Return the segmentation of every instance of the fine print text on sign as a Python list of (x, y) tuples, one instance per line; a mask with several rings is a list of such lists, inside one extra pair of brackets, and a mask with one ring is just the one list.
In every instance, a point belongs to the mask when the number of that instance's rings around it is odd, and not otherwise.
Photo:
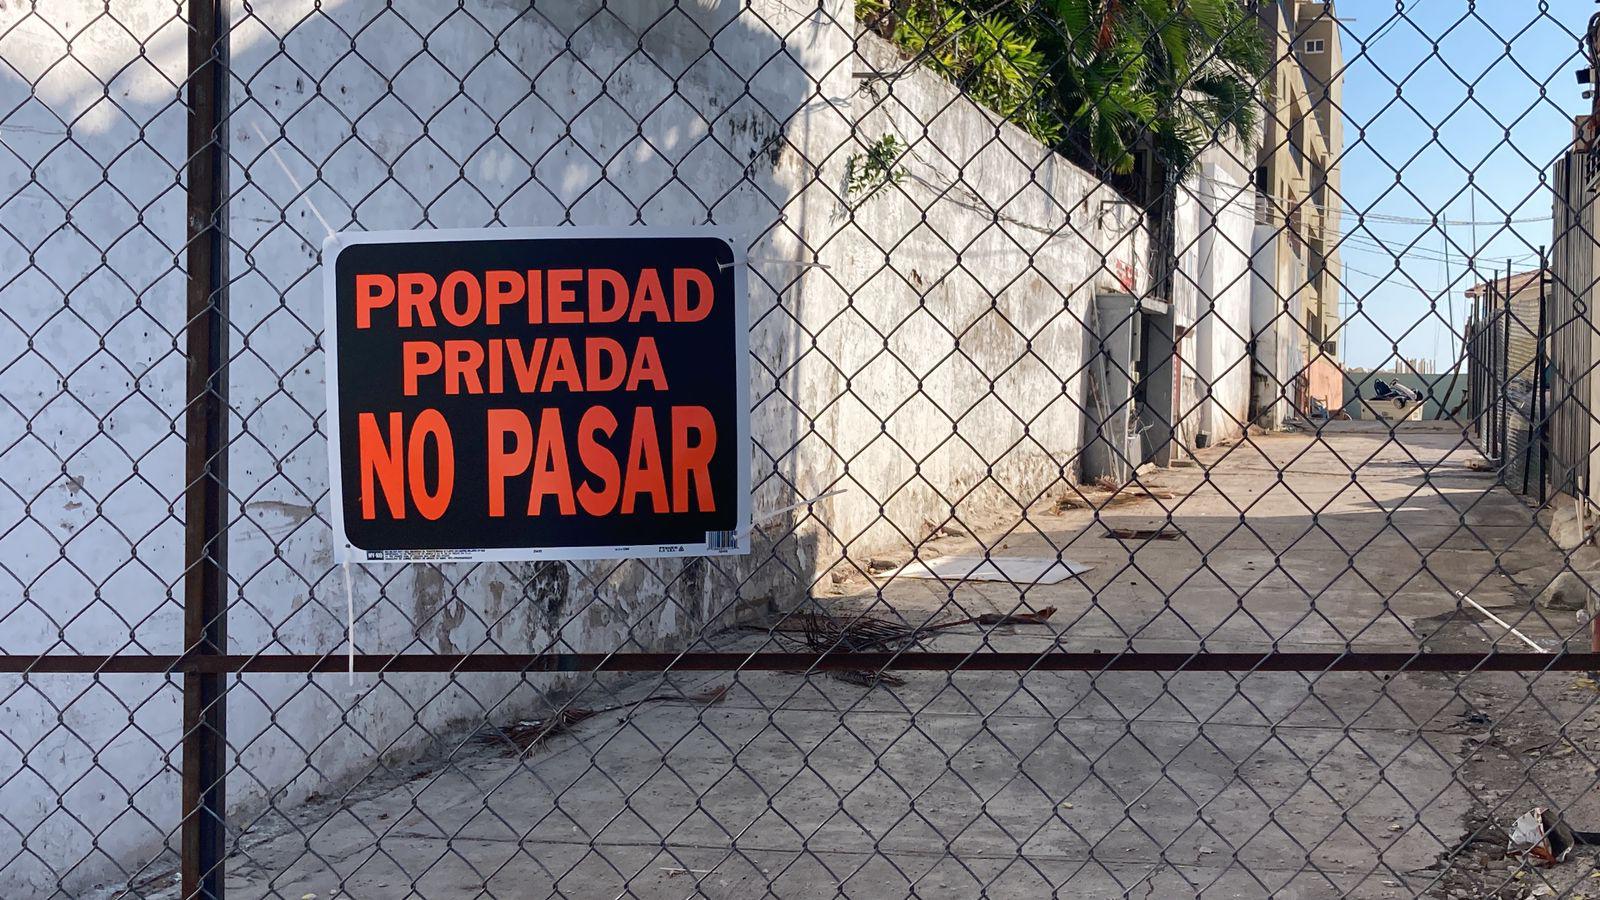
[(324, 250), (330, 462), (336, 554), (339, 559), (380, 561), (569, 559), (747, 553), (749, 510), (748, 330), (741, 245), (716, 229), (564, 228), (344, 233), (329, 238)]

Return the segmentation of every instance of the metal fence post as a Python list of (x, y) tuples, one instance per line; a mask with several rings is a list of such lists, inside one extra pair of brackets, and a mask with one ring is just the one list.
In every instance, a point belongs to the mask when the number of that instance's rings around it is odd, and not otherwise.
[(1547, 320), (1548, 299), (1546, 289), (1548, 274), (1548, 265), (1545, 246), (1541, 245), (1538, 258), (1539, 311), (1538, 316), (1534, 385), (1534, 405), (1538, 446), (1537, 456), (1539, 477), (1538, 488), (1539, 506), (1543, 507), (1547, 501), (1549, 427), (1546, 394), (1548, 389), (1547, 376), (1549, 357), (1547, 346), (1549, 324)]
[[(228, 109), (226, 0), (189, 0), (187, 179), (187, 344), (185, 510), (185, 658), (226, 654), (227, 572), (227, 260), (226, 211), (228, 151), (224, 121)], [(182, 843), (181, 889), (186, 900), (220, 900), (224, 895), (226, 744), (226, 673), (187, 671), (183, 674)]]
[(1500, 349), (1497, 358), (1499, 366), (1497, 398), (1498, 413), (1497, 422), (1497, 455), (1499, 459), (1500, 484), (1506, 483), (1507, 468), (1510, 464), (1508, 444), (1509, 436), (1509, 416), (1511, 408), (1508, 389), (1510, 376), (1509, 355), (1512, 315), (1511, 264), (1507, 259), (1504, 289), (1499, 292), (1502, 322)]

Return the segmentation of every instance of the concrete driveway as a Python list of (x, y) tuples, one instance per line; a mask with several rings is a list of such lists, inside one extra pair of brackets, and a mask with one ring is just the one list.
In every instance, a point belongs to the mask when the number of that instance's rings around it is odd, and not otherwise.
[[(1512, 776), (1538, 777), (1522, 758), (1485, 752), (1486, 721), (1510, 723), (1535, 695), (1569, 693), (1571, 676), (1548, 676), (1531, 691), (1522, 676), (1379, 675), (1352, 673), (903, 673), (903, 684), (861, 685), (818, 674), (752, 673), (681, 676), (580, 693), (573, 707), (624, 706), (597, 714), (524, 750), (481, 733), (453, 744), (448, 756), (380, 768), (345, 797), (255, 822), (231, 868), (231, 897), (494, 898), (1152, 897), (1503, 896), (1529, 896), (1540, 875), (1520, 876), (1462, 841), (1484, 822), (1502, 821), (1522, 798)], [(930, 649), (1184, 649), (1415, 649), (1520, 648), (1474, 614), (1462, 614), (1451, 591), (1461, 589), (1551, 646), (1573, 625), (1530, 616), (1529, 598), (1561, 558), (1522, 503), (1470, 467), (1458, 435), (1421, 427), (1400, 439), (1354, 427), (1322, 435), (1276, 435), (1206, 452), (1197, 465), (1160, 471), (1145, 481), (1156, 496), (1097, 510), (1042, 504), (1021, 521), (930, 541), (920, 555), (1065, 556), (1093, 568), (1080, 578), (1036, 586), (842, 575), (818, 600), (842, 617), (860, 611), (917, 623), (1056, 606), (1048, 624), (944, 629), (924, 643)], [(1578, 721), (1594, 702), (1590, 696), (1550, 697), (1549, 722)], [(1180, 529), (1176, 541), (1108, 538), (1105, 527)], [(726, 686), (719, 702), (633, 701)], [(759, 649), (767, 635), (741, 631), (724, 636), (727, 647)]]

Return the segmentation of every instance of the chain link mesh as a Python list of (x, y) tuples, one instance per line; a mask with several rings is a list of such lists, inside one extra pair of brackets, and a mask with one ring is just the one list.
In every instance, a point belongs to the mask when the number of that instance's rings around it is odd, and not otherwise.
[[(1587, 829), (1599, 829), (1597, 684), (1561, 660), (1591, 649), (1593, 412), (1594, 126), (1588, 117), (1593, 28), (1585, 5), (1406, 1), (1387, 6), (1225, 0), (584, 0), (570, 3), (227, 0), (219, 43), (194, 54), (198, 3), (0, 0), (0, 654), (0, 894), (9, 897), (1402, 897), (1600, 897)], [(320, 264), (323, 239), (350, 230), (634, 224), (731, 227), (748, 243), (754, 546), (746, 557), (336, 567), (330, 542)], [(308, 659), (299, 673), (233, 667), (221, 680), (227, 808), (219, 855), (204, 857), (184, 754), (205, 726), (184, 663), (206, 654), (189, 628), (226, 621), (226, 654)], [(207, 403), (225, 420), (225, 534), (187, 534), (189, 414)], [(193, 271), (192, 163), (203, 151), (226, 151), (217, 273)], [(473, 670), (471, 659), (681, 653), (646, 672)], [(218, 325), (227, 390), (191, 391), (190, 331)], [(799, 652), (797, 665), (688, 666), (695, 653)], [(216, 609), (197, 611), (184, 581), (203, 563), (226, 575)], [(214, 110), (192, 100), (197, 62), (225, 63), (225, 96)], [(1535, 853), (1508, 850), (1519, 815), (1546, 807)], [(165, 672), (118, 672), (102, 658), (173, 658)], [(1098, 652), (1106, 663), (1062, 672), (1049, 659)], [(926, 651), (958, 654), (951, 665), (896, 664)], [(1204, 663), (1222, 653), (1257, 654), (1228, 672)], [(325, 671), (347, 653), (363, 654), (362, 672)]]

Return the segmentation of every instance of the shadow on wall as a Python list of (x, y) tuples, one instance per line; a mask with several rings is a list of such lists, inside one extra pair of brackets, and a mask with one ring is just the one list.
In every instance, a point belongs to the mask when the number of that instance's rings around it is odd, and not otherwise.
[[(343, 652), (346, 595), (328, 541), (318, 252), (326, 231), (508, 225), (717, 223), (749, 238), (757, 512), (811, 497), (804, 444), (813, 416), (793, 401), (803, 353), (799, 297), (810, 257), (797, 223), (835, 207), (797, 148), (842, 143), (849, 130), (827, 99), (849, 92), (849, 6), (798, 12), (780, 1), (540, 5), (489, 0), (399, 12), (376, 0), (289, 0), (232, 9), (231, 192), (231, 649), (240, 652)], [(20, 523), (0, 546), (0, 578), (22, 602), (4, 617), (4, 652), (177, 652), (181, 638), (183, 357), (184, 111), (178, 97), (186, 66), (186, 30), (166, 6), (132, 4), (107, 14), (42, 4), (0, 11), (9, 39), (0, 78), (0, 190), (12, 200), (0, 209), (0, 354), (17, 360), (0, 372), (0, 439), (7, 451), (0, 519)], [(782, 606), (805, 592), (818, 557), (816, 529), (795, 531), (804, 509), (765, 521), (753, 555), (742, 559), (362, 568), (352, 574), (360, 652), (516, 652), (679, 648), (744, 607)], [(9, 681), (0, 726), (21, 752), (0, 769), (7, 830), (0, 838), (0, 895), (73, 894), (157, 874), (174, 860), (180, 701), (175, 681), (120, 676), (94, 680), (57, 676)], [(241, 828), (270, 800), (279, 807), (356, 782), (396, 760), (441, 748), (444, 735), (469, 720), (516, 718), (537, 706), (555, 679), (396, 675), (379, 678), (252, 676), (231, 683), (229, 796)]]

